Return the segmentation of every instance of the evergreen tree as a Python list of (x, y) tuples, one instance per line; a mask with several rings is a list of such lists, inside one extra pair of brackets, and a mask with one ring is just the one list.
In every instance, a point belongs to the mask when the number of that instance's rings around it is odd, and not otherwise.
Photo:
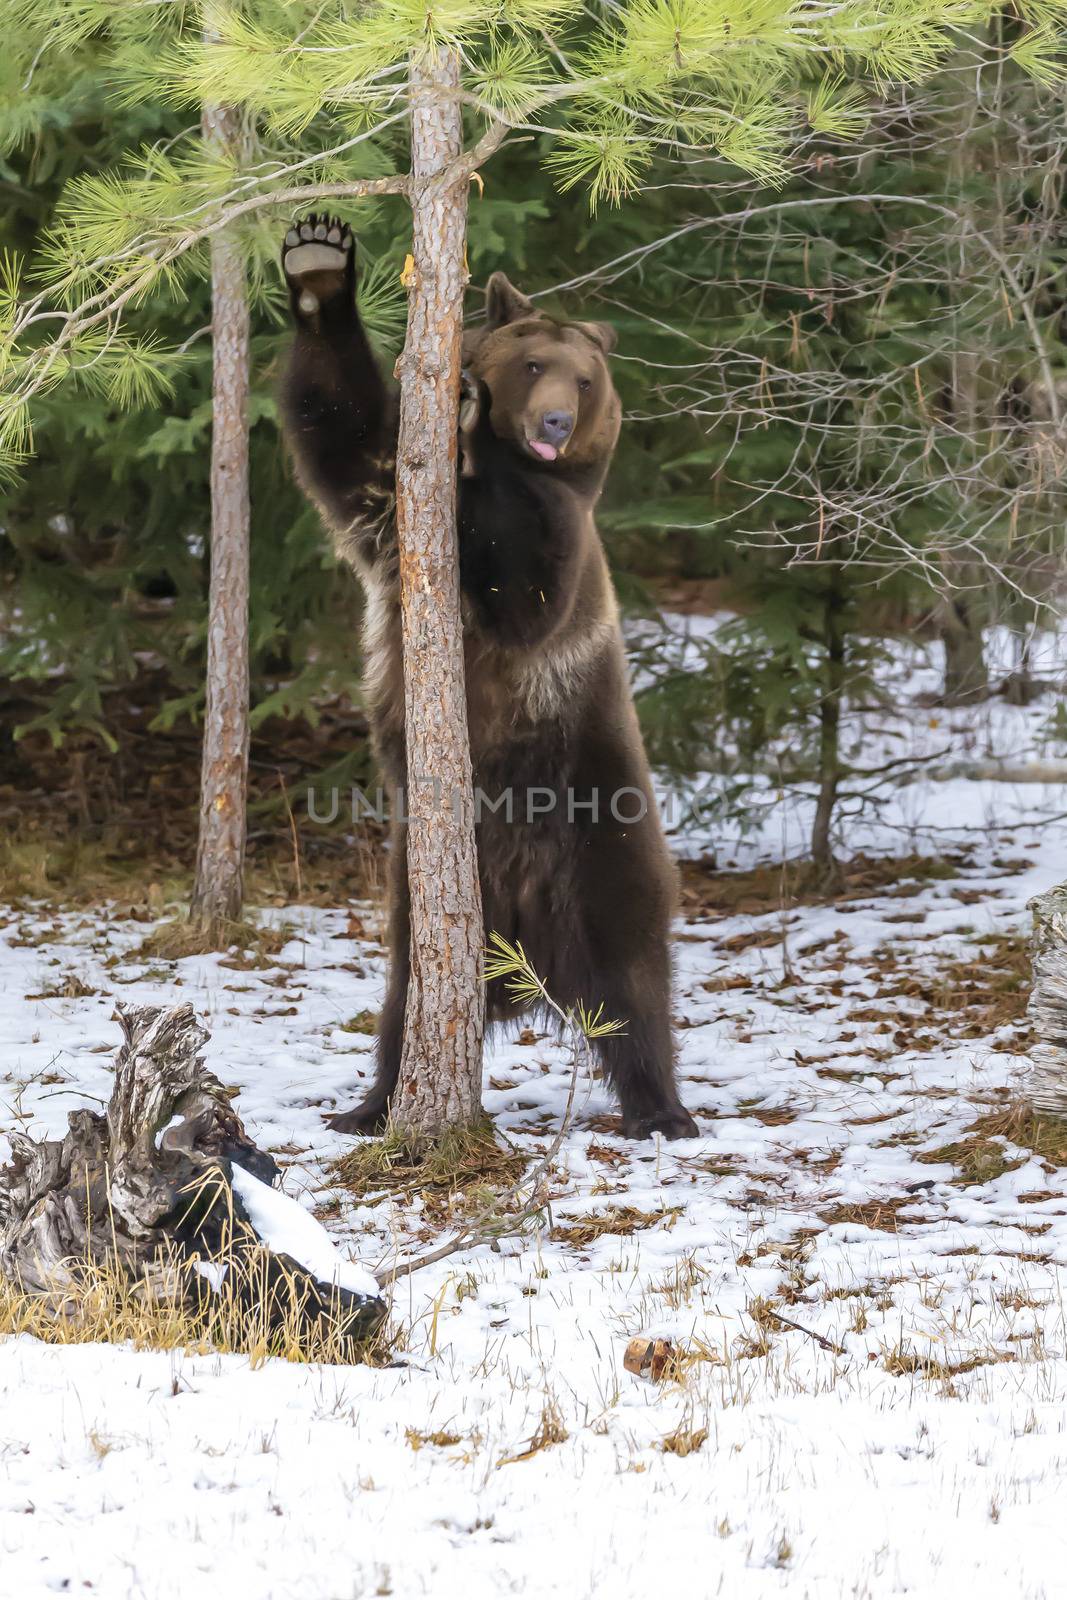
[[(359, 10), (298, 4), (105, 5), (102, 0), (9, 0), (2, 13), (17, 56), (81, 48), (102, 38), (111, 75), (132, 99), (233, 105), (270, 141), (248, 167), (195, 143), (148, 147), (125, 178), (92, 175), (69, 184), (53, 237), (46, 290), (24, 299), (13, 271), (5, 279), (0, 337), (5, 387), (0, 403), (0, 444), (11, 467), (28, 453), (33, 408), (70, 378), (113, 399), (150, 403), (174, 376), (159, 340), (124, 329), (123, 318), (163, 277), (180, 284), (192, 252), (225, 228), (315, 199), (405, 195), (415, 218), (407, 351), (400, 370), (402, 415), (398, 487), (410, 771), (433, 772), (455, 801), (450, 822), (411, 788), (412, 971), (427, 979), (431, 1003), (409, 1007), (403, 1080), (430, 1088), (410, 1097), (413, 1121), (425, 1128), (477, 1108), (481, 1050), (474, 997), (480, 921), (473, 857), (469, 760), (465, 751), (453, 499), (444, 489), (455, 435), (466, 184), (513, 133), (550, 132), (546, 166), (564, 189), (584, 185), (594, 206), (638, 189), (657, 160), (688, 165), (715, 157), (765, 180), (782, 176), (800, 117), (824, 133), (849, 132), (857, 121), (857, 89), (837, 82), (843, 66), (901, 79), (926, 74), (948, 47), (954, 24), (984, 20), (994, 9), (928, 0), (857, 1), (799, 12), (784, 0), (757, 0), (739, 13), (719, 0), (639, 0), (590, 12), (572, 0), (448, 0), (431, 8), (414, 0), (376, 0)], [(1046, 8), (1035, 1), (1025, 36), (1001, 52), (1043, 72), (1056, 45)], [(428, 895), (444, 864), (466, 864), (447, 918), (439, 915)], [(434, 556), (434, 582), (416, 596), (413, 575), (425, 557)], [(437, 506), (432, 520), (419, 516), (419, 491)], [(417, 442), (435, 447), (419, 477)], [(438, 367), (426, 360), (431, 335), (438, 343)], [(403, 146), (411, 125), (411, 169)]]
[[(796, 176), (776, 194), (745, 194), (712, 162), (688, 170), (684, 213), (640, 240), (618, 226), (581, 273), (586, 288), (623, 306), (622, 350), (639, 358), (628, 397), (634, 414), (607, 516), (622, 567), (657, 570), (649, 528), (659, 529), (659, 570), (728, 578), (753, 614), (705, 650), (703, 676), (665, 672), (640, 701), (650, 744), (676, 771), (721, 770), (723, 800), (743, 816), (744, 797), (732, 783), (731, 743), (743, 745), (741, 767), (777, 775), (773, 753), (759, 746), (786, 716), (793, 772), (817, 766), (831, 662), (825, 645), (815, 644), (821, 666), (811, 671), (810, 648), (826, 634), (817, 595), (837, 588), (844, 597), (846, 696), (870, 697), (869, 636), (905, 623), (931, 633), (953, 615), (971, 642), (992, 619), (1026, 630), (1047, 613), (1051, 577), (1063, 570), (1063, 443), (1058, 414), (1067, 358), (1063, 343), (1062, 96), (1002, 60), (984, 39), (977, 50), (959, 49), (933, 78), (882, 110), (854, 155), (837, 140), (813, 139)], [(962, 415), (958, 392), (966, 372), (976, 402)], [(962, 165), (956, 151), (965, 118), (972, 152)], [(647, 374), (661, 375), (650, 397)]]

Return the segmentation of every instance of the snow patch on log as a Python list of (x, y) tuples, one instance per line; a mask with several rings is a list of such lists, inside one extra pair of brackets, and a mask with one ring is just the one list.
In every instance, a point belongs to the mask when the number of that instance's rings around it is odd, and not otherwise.
[(288, 1255), (318, 1281), (369, 1298), (376, 1298), (380, 1292), (377, 1281), (361, 1264), (343, 1259), (322, 1224), (298, 1202), (262, 1181), (235, 1162), (232, 1167), (232, 1184), (253, 1229), (264, 1245), (274, 1253)]

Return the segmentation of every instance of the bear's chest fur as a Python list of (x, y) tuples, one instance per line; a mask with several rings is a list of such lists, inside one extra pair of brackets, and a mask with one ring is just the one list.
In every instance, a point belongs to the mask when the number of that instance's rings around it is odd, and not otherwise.
[[(516, 763), (529, 760), (532, 745), (540, 752), (533, 756), (534, 782), (555, 782), (568, 731), (579, 725), (608, 665), (617, 670), (622, 658), (617, 609), (604, 555), (594, 532), (584, 562), (572, 613), (559, 631), (530, 649), (515, 649), (482, 636), (471, 596), (463, 595), (464, 662), (469, 738), (476, 783), (483, 777), (497, 779)], [(395, 575), (357, 565), (365, 596), (362, 636), (364, 670), (363, 687), (377, 753), (391, 785), (404, 783), (404, 692), (401, 612)]]

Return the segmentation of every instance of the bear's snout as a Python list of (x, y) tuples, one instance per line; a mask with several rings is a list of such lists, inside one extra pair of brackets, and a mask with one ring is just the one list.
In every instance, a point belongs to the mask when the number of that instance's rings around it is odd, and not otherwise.
[(574, 413), (559, 410), (544, 412), (541, 422), (541, 436), (544, 441), (558, 448), (565, 444), (573, 431), (575, 420)]

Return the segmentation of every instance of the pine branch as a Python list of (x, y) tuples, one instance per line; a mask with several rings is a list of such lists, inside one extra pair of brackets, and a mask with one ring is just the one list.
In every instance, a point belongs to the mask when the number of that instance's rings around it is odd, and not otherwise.
[[(622, 1030), (622, 1022), (602, 1018), (602, 1005), (593, 1014), (582, 1004), (573, 1012), (557, 1004), (519, 944), (511, 945), (494, 931), (485, 955), (484, 980), (503, 979), (517, 996), (534, 995), (558, 1015), (572, 1048), (572, 1067), (567, 1098), (558, 1130), (530, 1173), (524, 1172), (502, 1197), (495, 1197), (452, 1238), (423, 1255), (403, 1260), (374, 1274), (383, 1288), (412, 1273), (480, 1243), (522, 1233), (529, 1222), (541, 1215), (544, 1209), (539, 1192), (570, 1126), (582, 1061), (591, 1071), (590, 1040)], [(507, 1208), (527, 1188), (531, 1197), (518, 1216), (510, 1216)]]

